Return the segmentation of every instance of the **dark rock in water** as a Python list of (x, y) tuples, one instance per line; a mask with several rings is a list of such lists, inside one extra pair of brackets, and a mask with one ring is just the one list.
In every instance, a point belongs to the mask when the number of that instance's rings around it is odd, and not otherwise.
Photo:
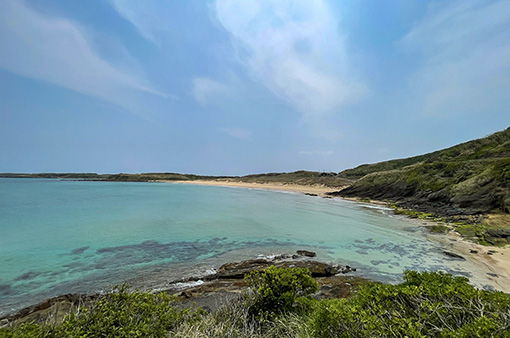
[(311, 251), (305, 250), (297, 250), (297, 254), (301, 256), (314, 257), (316, 256), (316, 253)]
[(12, 293), (13, 291), (12, 287), (10, 285), (6, 284), (0, 284), (0, 296), (4, 295), (8, 295)]
[(85, 246), (83, 247), (77, 248), (71, 251), (71, 254), (74, 255), (79, 255), (83, 253), (84, 252), (89, 249), (89, 246)]
[(295, 254), (293, 256), (292, 254), (292, 259), (296, 259), (300, 257), (299, 255)]
[(316, 196), (314, 197), (319, 196), (317, 194), (313, 193), (305, 193), (305, 195), (310, 196)]
[(471, 248), (470, 253), (476, 254), (480, 251), (476, 250), (472, 249)]
[(32, 271), (29, 271), (19, 276), (14, 279), (16, 281), (20, 281), (31, 280), (37, 277), (40, 273)]
[(443, 251), (443, 255), (444, 254), (448, 256), (453, 258), (457, 258), (463, 260), (464, 260), (466, 259), (462, 256), (452, 252), (448, 251)]

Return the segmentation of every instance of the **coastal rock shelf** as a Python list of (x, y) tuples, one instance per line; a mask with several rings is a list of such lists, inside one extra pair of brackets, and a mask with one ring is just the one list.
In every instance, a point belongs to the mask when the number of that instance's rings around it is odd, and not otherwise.
[[(212, 311), (234, 298), (238, 297), (245, 288), (244, 275), (254, 271), (261, 271), (271, 266), (291, 268), (296, 267), (308, 269), (319, 284), (320, 290), (314, 296), (319, 299), (329, 297), (343, 298), (349, 296), (354, 288), (368, 281), (364, 278), (344, 275), (357, 269), (348, 266), (344, 266), (305, 259), (300, 255), (283, 254), (274, 256), (243, 261), (227, 263), (218, 268), (217, 272), (203, 277), (196, 277), (170, 282), (165, 290), (157, 290), (172, 294), (177, 295), (183, 306), (199, 306), (207, 310)], [(55, 322), (61, 321), (68, 314), (77, 310), (79, 306), (90, 306), (104, 295), (100, 294), (87, 295), (67, 294), (48, 299), (38, 304), (27, 307), (14, 314), (0, 318), (0, 327), (14, 323), (29, 322), (46, 322), (50, 319)]]

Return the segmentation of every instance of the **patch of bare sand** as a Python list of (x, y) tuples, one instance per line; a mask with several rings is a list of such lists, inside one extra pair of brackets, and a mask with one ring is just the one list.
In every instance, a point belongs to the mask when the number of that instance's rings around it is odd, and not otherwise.
[(451, 231), (445, 236), (435, 236), (438, 241), (448, 247), (451, 251), (461, 255), (477, 269), (477, 271), (471, 271), (473, 274), (473, 279), (486, 279), (489, 285), (500, 291), (510, 293), (510, 246), (503, 247), (485, 246), (468, 241), (462, 237), (455, 231)]
[(318, 196), (325, 197), (326, 193), (341, 190), (342, 187), (336, 188), (328, 187), (321, 185), (300, 185), (296, 184), (274, 183), (261, 183), (241, 182), (224, 180), (220, 181), (200, 180), (195, 180), (191, 181), (160, 181), (162, 182), (166, 182), (187, 184), (202, 185), (213, 186), (236, 187), (255, 189), (282, 191), (310, 194), (315, 194)]

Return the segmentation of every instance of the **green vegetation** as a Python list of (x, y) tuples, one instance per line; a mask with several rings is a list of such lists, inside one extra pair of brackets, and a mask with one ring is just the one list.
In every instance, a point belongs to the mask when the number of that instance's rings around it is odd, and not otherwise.
[(392, 160), (373, 164), (367, 164), (361, 165), (353, 169), (349, 169), (342, 172), (339, 175), (347, 178), (358, 179), (368, 174), (386, 171), (396, 170), (422, 163), (444, 163), (465, 161), (487, 159), (506, 159), (507, 162), (510, 157), (510, 127), (508, 129), (498, 132), (483, 138), (467, 142), (445, 149), (426, 154), (403, 159)]
[(404, 215), (408, 217), (413, 218), (428, 220), (437, 221), (445, 221), (441, 218), (437, 217), (433, 214), (404, 208), (401, 208), (397, 207), (395, 203), (390, 203), (388, 206), (393, 209), (395, 214), (400, 215)]
[(313, 336), (318, 337), (510, 337), (510, 296), (503, 293), (478, 290), (468, 284), (466, 278), (437, 273), (405, 271), (405, 283), (394, 285), (374, 284), (363, 289), (354, 297), (348, 300), (340, 300), (332, 299), (319, 302), (309, 317), (309, 323)]
[[(454, 223), (454, 228), (462, 235), (484, 244), (502, 245), (510, 243), (510, 237), (491, 236), (490, 229), (495, 228), (509, 229), (510, 219), (510, 128), (481, 139), (475, 140), (442, 150), (414, 157), (364, 165), (341, 172), (337, 176), (357, 180), (354, 184), (334, 194), (340, 196), (383, 200), (397, 202), (396, 213), (415, 218)], [(445, 229), (434, 228), (433, 231), (443, 232)]]
[(290, 312), (295, 311), (296, 302), (299, 298), (301, 304), (306, 304), (304, 297), (318, 291), (318, 285), (312, 277), (310, 271), (304, 268), (291, 268), (283, 269), (272, 266), (261, 272), (255, 271), (245, 277), (246, 284), (253, 289), (253, 294), (250, 301), (250, 312), (257, 318), (263, 318)]
[(162, 181), (182, 181), (205, 180), (219, 181), (276, 184), (317, 185), (325, 186), (338, 189), (346, 186), (352, 184), (352, 180), (337, 176), (335, 173), (324, 173), (308, 171), (298, 171), (287, 173), (272, 173), (241, 176), (205, 176), (189, 174), (169, 173), (151, 173), (129, 174), (122, 173), (116, 174), (74, 173), (39, 173), (33, 174), (11, 173), (0, 173), (0, 177), (11, 178), (37, 178), (60, 179), (107, 181), (139, 182)]
[(198, 319), (202, 312), (188, 309), (180, 309), (176, 307), (176, 298), (163, 293), (156, 294), (139, 292), (127, 292), (127, 286), (123, 285), (112, 293), (99, 300), (90, 308), (82, 308), (76, 313), (72, 313), (59, 325), (23, 324), (12, 329), (0, 329), (0, 337), (115, 337), (165, 337), (168, 332), (184, 322), (193, 322)]
[(437, 224), (433, 225), (427, 226), (428, 230), (433, 233), (444, 234), (449, 232), (450, 228), (447, 226), (439, 224)]
[(252, 175), (230, 178), (230, 181), (234, 181), (252, 183), (268, 183), (287, 184), (306, 185), (304, 186), (313, 185), (320, 185), (338, 189), (352, 184), (354, 182), (350, 179), (338, 176), (336, 173), (304, 171), (300, 171), (285, 173), (273, 173)]
[(152, 173), (130, 174), (121, 173), (117, 174), (78, 173), (37, 173), (33, 174), (15, 173), (1, 173), (0, 177), (11, 178), (29, 178), (52, 179), (88, 180), (101, 181), (114, 181), (137, 182), (161, 181), (165, 180), (172, 181), (182, 181), (202, 179), (211, 179), (214, 177), (206, 176), (201, 176), (188, 174), (168, 173)]
[(272, 267), (264, 271), (245, 276), (252, 288), (245, 295), (212, 313), (198, 310), (178, 309), (173, 298), (163, 294), (129, 293), (122, 287), (114, 293), (100, 300), (90, 309), (83, 309), (65, 319), (63, 323), (51, 326), (42, 324), (22, 324), (12, 328), (0, 329), (0, 337), (321, 337), (510, 337), (510, 295), (499, 292), (479, 290), (468, 284), (467, 278), (453, 276), (443, 273), (405, 271), (404, 276), (405, 281), (397, 286), (371, 283), (363, 287), (351, 298), (316, 300), (308, 296), (318, 288), (308, 271)]

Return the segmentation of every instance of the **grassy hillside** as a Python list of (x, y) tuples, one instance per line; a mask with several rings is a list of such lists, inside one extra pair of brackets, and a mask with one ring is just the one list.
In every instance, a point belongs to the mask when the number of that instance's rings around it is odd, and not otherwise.
[(353, 185), (337, 193), (342, 196), (382, 199), (394, 201), (403, 206), (422, 211), (433, 212), (444, 216), (455, 215), (472, 215), (492, 213), (510, 214), (510, 128), (486, 137), (427, 154), (413, 157), (360, 166), (340, 173), (340, 177), (358, 179)]
[(267, 183), (308, 185), (321, 185), (333, 188), (342, 188), (353, 183), (353, 179), (338, 176), (336, 173), (304, 171), (300, 171), (285, 173), (273, 173), (249, 175), (238, 177), (231, 177), (227, 179), (230, 181), (244, 182), (253, 183)]
[(487, 137), (467, 142), (445, 149), (426, 154), (403, 159), (399, 159), (381, 162), (374, 164), (367, 164), (361, 165), (355, 168), (346, 170), (340, 173), (339, 176), (347, 178), (359, 179), (368, 174), (378, 172), (400, 169), (416, 164), (423, 163), (446, 162), (457, 162), (473, 160), (494, 159), (499, 159), (510, 158), (510, 127), (505, 130), (495, 133)]

